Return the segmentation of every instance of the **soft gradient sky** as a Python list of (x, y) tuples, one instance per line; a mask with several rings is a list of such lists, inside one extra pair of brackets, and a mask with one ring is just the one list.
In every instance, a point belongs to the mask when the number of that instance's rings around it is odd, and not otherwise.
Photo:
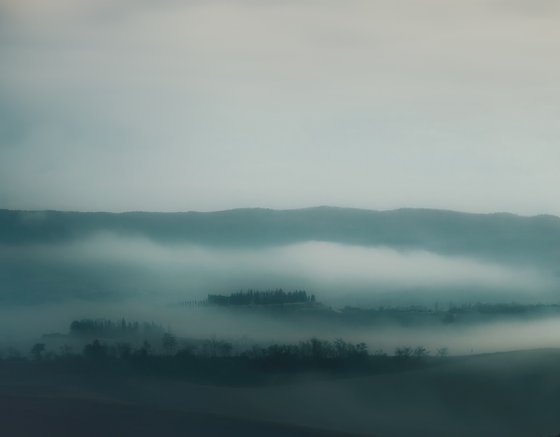
[(323, 204), (381, 209), (408, 206), (480, 211), (508, 211), (524, 214), (551, 213), (559, 215), (560, 153), (560, 3), (555, 0), (283, 0), (153, 0), (0, 0), (0, 207), (24, 209), (123, 210), (210, 210), (252, 206), (291, 208)]

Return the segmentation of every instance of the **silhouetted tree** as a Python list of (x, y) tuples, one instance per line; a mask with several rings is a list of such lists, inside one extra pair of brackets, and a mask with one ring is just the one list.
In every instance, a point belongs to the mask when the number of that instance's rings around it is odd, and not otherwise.
[(213, 338), (210, 339), (203, 342), (200, 347), (201, 354), (207, 357), (225, 357), (230, 356), (233, 347), (231, 343)]
[(395, 357), (403, 359), (409, 358), (411, 357), (413, 352), (411, 347), (399, 347), (395, 349)]
[(177, 345), (177, 340), (175, 336), (169, 333), (165, 333), (162, 338), (162, 342), (163, 350), (164, 350), (166, 354), (171, 355), (176, 351)]
[(419, 346), (414, 349), (413, 354), (415, 358), (424, 358), (428, 356), (429, 355), (429, 351), (424, 347), (423, 346)]
[(84, 345), (84, 355), (87, 359), (94, 360), (100, 360), (105, 359), (108, 355), (108, 349), (107, 345), (100, 343), (100, 341), (96, 339), (92, 343)]
[(142, 346), (138, 349), (137, 354), (138, 355), (145, 357), (150, 355), (152, 350), (151, 346), (149, 342), (145, 340), (142, 344)]
[(131, 343), (123, 342), (119, 342), (115, 344), (116, 351), (117, 357), (118, 357), (122, 359), (126, 359), (131, 356), (132, 348), (130, 344)]
[(36, 360), (41, 360), (43, 357), (43, 352), (44, 354), (46, 348), (44, 343), (35, 343), (31, 349), (31, 354), (33, 359)]

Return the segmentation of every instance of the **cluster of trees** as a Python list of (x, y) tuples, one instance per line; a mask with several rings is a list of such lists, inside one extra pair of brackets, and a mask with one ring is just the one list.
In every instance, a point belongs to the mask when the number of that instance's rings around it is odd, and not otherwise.
[(83, 357), (88, 358), (126, 359), (133, 358), (145, 357), (149, 356), (155, 358), (167, 359), (179, 356), (185, 357), (186, 356), (196, 357), (201, 359), (216, 358), (224, 358), (232, 356), (233, 347), (232, 343), (226, 341), (213, 338), (195, 343), (189, 342), (180, 342), (173, 334), (165, 333), (158, 344), (152, 344), (147, 341), (142, 342), (139, 346), (135, 347), (129, 343), (125, 342), (119, 342), (112, 344), (102, 342), (97, 339), (92, 342), (85, 345), (83, 351)]
[(73, 321), (70, 326), (70, 334), (76, 336), (90, 338), (108, 338), (143, 337), (152, 337), (162, 335), (165, 331), (162, 326), (152, 322), (148, 323), (128, 322), (123, 318), (118, 322), (114, 322), (110, 320), (102, 319), (85, 319)]
[(448, 310), (449, 313), (456, 314), (478, 313), (499, 315), (524, 314), (546, 309), (560, 309), (560, 305), (552, 304), (548, 305), (542, 304), (534, 304), (528, 305), (516, 303), (482, 303), (479, 302), (475, 303), (467, 303), (460, 305), (451, 305)]
[(342, 319), (358, 323), (373, 323), (394, 322), (405, 325), (426, 324), (447, 324), (459, 322), (467, 323), (475, 321), (517, 317), (518, 318), (539, 317), (543, 315), (560, 315), (560, 304), (534, 304), (506, 303), (486, 303), (474, 302), (472, 303), (455, 304), (427, 306), (416, 305), (406, 306), (381, 306), (374, 308), (345, 307), (339, 312), (324, 310), (322, 315), (326, 317)]
[[(430, 356), (430, 352), (426, 347), (420, 346), (414, 348), (406, 346), (407, 347), (398, 347), (395, 349), (394, 356), (398, 358), (418, 358), (422, 359)], [(449, 352), (447, 347), (443, 347), (436, 350), (436, 356), (442, 358), (447, 357)]]
[(5, 356), (4, 361), (15, 359), (45, 368), (52, 368), (80, 372), (103, 372), (124, 374), (139, 372), (162, 376), (223, 383), (254, 383), (270, 381), (270, 377), (289, 377), (300, 372), (315, 371), (343, 374), (392, 372), (435, 364), (448, 354), (446, 349), (438, 350), (437, 357), (431, 357), (429, 351), (423, 347), (412, 348), (408, 347), (397, 348), (391, 356), (381, 351), (370, 353), (365, 343), (353, 343), (342, 340), (327, 341), (314, 338), (294, 344), (275, 344), (256, 346), (245, 350), (236, 349), (232, 343), (214, 338), (201, 341), (188, 341), (179, 339), (167, 331), (155, 342), (144, 341), (134, 345), (128, 342), (94, 340), (87, 343), (77, 352), (68, 346), (62, 347), (57, 351), (48, 350), (44, 343), (37, 343), (31, 349), (28, 357)]
[(425, 347), (399, 347), (391, 355), (380, 350), (370, 353), (365, 343), (353, 343), (342, 340), (328, 341), (315, 338), (291, 344), (276, 344), (245, 346), (214, 338), (199, 340), (178, 338), (158, 325), (151, 323), (128, 322), (123, 319), (119, 322), (102, 319), (85, 319), (72, 322), (69, 336), (57, 337), (57, 341), (64, 338), (72, 344), (35, 343), (26, 357), (15, 350), (0, 351), (0, 364), (14, 361), (27, 363), (27, 365), (76, 371), (97, 372), (147, 372), (159, 375), (228, 383), (267, 381), (271, 375), (289, 377), (300, 372), (311, 371), (372, 373), (397, 371), (435, 363), (447, 355), (447, 348), (437, 350), (434, 358)]
[(513, 302), (490, 303), (474, 302), (465, 302), (467, 303), (457, 304), (450, 303), (446, 305), (441, 305), (437, 303), (432, 306), (417, 305), (399, 306), (387, 306), (383, 305), (373, 308), (362, 308), (346, 306), (343, 311), (349, 313), (358, 313), (362, 312), (377, 313), (434, 313), (438, 314), (453, 313), (481, 313), (504, 314), (510, 314), (525, 313), (533, 311), (546, 310), (553, 310), (560, 311), (560, 304), (546, 304), (542, 303), (532, 304), (525, 304)]
[(251, 350), (244, 352), (244, 356), (258, 363), (265, 368), (272, 369), (315, 368), (326, 368), (349, 367), (365, 364), (371, 356), (368, 352), (366, 344), (362, 343), (353, 344), (340, 339), (333, 341), (334, 342), (313, 338), (307, 341), (303, 341), (296, 344), (275, 344), (264, 347), (254, 346)]
[(286, 292), (280, 289), (263, 291), (255, 290), (241, 291), (228, 295), (218, 295), (208, 294), (208, 304), (215, 305), (268, 305), (283, 304), (306, 303), (311, 303), (315, 302), (315, 295), (308, 295), (306, 291), (300, 290)]

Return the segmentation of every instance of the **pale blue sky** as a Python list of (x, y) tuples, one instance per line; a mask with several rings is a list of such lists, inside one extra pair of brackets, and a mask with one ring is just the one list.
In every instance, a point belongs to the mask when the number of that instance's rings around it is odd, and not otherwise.
[(547, 0), (474, 0), (274, 1), (268, 0), (142, 1), (70, 0), (0, 0), (0, 207), (29, 209), (126, 210), (210, 210), (252, 206), (291, 208), (324, 204), (381, 209), (409, 206), (479, 211), (509, 211), (523, 214), (560, 213), (557, 188), (560, 184), (560, 39), (558, 2)]

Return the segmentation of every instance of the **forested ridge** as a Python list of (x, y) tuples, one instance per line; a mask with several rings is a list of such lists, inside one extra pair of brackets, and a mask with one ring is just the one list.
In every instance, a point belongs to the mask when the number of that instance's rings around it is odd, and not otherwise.
[(175, 243), (183, 242), (219, 246), (264, 246), (312, 241), (323, 241), (335, 243), (425, 250), (445, 254), (462, 254), (506, 261), (525, 261), (552, 266), (560, 256), (560, 218), (546, 215), (527, 217), (504, 213), (477, 214), (425, 209), (403, 209), (384, 211), (324, 207), (295, 210), (241, 209), (213, 212), (188, 212), (166, 213), (144, 212), (111, 213), (99, 212), (25, 211), (0, 210), (0, 244), (44, 243), (70, 241), (103, 232), (132, 236), (141, 236), (157, 241)]

